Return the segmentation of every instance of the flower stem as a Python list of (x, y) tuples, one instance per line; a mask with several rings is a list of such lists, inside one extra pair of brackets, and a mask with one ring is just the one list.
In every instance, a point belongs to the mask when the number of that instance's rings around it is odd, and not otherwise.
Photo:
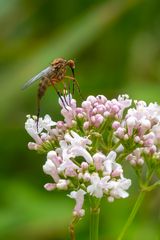
[(72, 240), (76, 240), (75, 231), (75, 226), (78, 222), (80, 219), (79, 217), (75, 216), (74, 216), (72, 221), (70, 225), (69, 224), (69, 229), (70, 239)]
[(75, 233), (74, 224), (71, 223), (69, 227), (70, 238), (71, 240), (75, 240), (76, 238), (75, 237)]
[(98, 208), (91, 207), (90, 210), (90, 240), (98, 240), (98, 236), (99, 220), (99, 216), (100, 210), (99, 206)]
[(120, 234), (118, 238), (116, 239), (118, 240), (122, 240), (127, 230), (133, 221), (136, 215), (143, 200), (145, 195), (145, 192), (144, 191), (140, 191), (139, 195), (136, 202), (135, 203), (132, 210), (130, 215)]

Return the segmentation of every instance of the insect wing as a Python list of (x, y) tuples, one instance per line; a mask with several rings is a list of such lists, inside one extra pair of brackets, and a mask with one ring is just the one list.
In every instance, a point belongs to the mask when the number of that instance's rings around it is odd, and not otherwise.
[(43, 77), (48, 74), (51, 70), (51, 66), (48, 67), (32, 78), (30, 80), (26, 82), (22, 88), (22, 90), (26, 89), (27, 88), (35, 82)]

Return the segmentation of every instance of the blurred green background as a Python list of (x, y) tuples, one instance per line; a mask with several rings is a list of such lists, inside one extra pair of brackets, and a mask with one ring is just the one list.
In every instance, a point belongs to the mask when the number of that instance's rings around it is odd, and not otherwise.
[[(68, 224), (71, 219), (71, 213), (74, 205), (74, 201), (66, 197), (66, 193), (47, 192), (43, 189), (43, 185), (52, 179), (43, 174), (42, 167), (45, 157), (28, 150), (26, 145), (30, 139), (24, 129), (25, 116), (29, 113), (36, 114), (36, 98), (37, 84), (25, 91), (20, 90), (22, 84), (47, 66), (54, 58), (61, 57), (74, 59), (76, 63), (76, 75), (84, 96), (95, 94), (103, 94), (110, 98), (115, 97), (120, 93), (127, 93), (133, 98), (143, 99), (147, 101), (160, 101), (160, 0), (150, 0), (72, 0), (33, 0), (0, 0), (0, 43), (1, 47), (0, 56), (1, 85), (0, 102), (1, 109), (0, 113), (1, 125), (0, 144), (1, 148), (0, 181), (1, 190), (0, 205), (0, 239), (5, 240), (52, 240), (69, 239), (68, 232)], [(100, 222), (100, 239), (115, 240), (129, 214), (138, 192), (137, 183), (132, 169), (127, 166), (125, 175), (132, 178), (133, 182), (129, 198), (124, 200), (118, 200), (113, 203), (103, 201)], [(160, 240), (160, 193), (159, 189), (148, 194), (133, 224), (126, 235), (126, 240)], [(60, 118), (60, 110), (55, 93), (51, 87), (47, 92), (42, 101), (42, 115), (49, 112), (55, 120)], [(89, 215), (87, 209), (86, 216), (76, 227), (77, 239), (88, 240), (88, 233)]]

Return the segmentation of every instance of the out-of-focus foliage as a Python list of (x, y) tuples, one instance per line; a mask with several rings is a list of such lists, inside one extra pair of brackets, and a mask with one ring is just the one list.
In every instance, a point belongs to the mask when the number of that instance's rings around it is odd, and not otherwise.
[[(128, 93), (131, 97), (151, 101), (160, 101), (160, 0), (138, 0), (80, 0), (60, 1), (42, 0), (14, 0), (8, 1), (0, 0), (0, 20), (1, 34), (0, 43), (1, 47), (0, 56), (1, 85), (0, 102), (1, 136), (0, 140), (1, 152), (1, 179), (0, 184), (1, 188), (0, 209), (0, 238), (5, 240), (14, 239), (47, 240), (51, 239), (58, 240), (68, 238), (67, 225), (71, 218), (71, 213), (74, 203), (63, 194), (59, 193), (48, 193), (43, 188), (43, 184), (49, 179), (42, 173), (43, 156), (38, 157), (35, 153), (27, 150), (28, 137), (24, 130), (25, 115), (29, 113), (36, 114), (36, 96), (37, 84), (24, 92), (20, 90), (23, 83), (47, 66), (54, 58), (59, 57), (70, 58), (76, 60), (76, 75), (81, 87), (84, 96), (95, 94), (105, 94), (108, 98), (116, 96), (120, 93)], [(159, 189), (148, 195), (134, 223), (127, 233), (126, 239), (156, 240), (160, 239), (160, 209), (159, 204), (160, 196)], [(131, 169), (125, 174), (133, 179), (133, 183), (130, 198), (110, 204), (105, 201), (102, 206), (100, 225), (100, 239), (115, 239), (124, 223), (136, 198), (137, 190), (136, 180)], [(56, 121), (59, 117), (59, 108), (54, 90), (49, 88), (42, 102), (42, 115), (49, 112)], [(77, 227), (77, 239), (88, 239), (88, 224), (89, 218), (87, 210), (86, 217)]]

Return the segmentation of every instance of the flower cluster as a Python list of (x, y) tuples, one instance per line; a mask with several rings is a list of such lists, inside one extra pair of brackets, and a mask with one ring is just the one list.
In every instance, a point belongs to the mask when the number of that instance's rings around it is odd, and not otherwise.
[(156, 103), (151, 103), (148, 105), (143, 101), (134, 101), (132, 108), (129, 108), (123, 120), (121, 121), (114, 121), (112, 126), (115, 131), (115, 136), (120, 139), (123, 146), (129, 145), (132, 147), (130, 154), (126, 158), (131, 164), (133, 166), (137, 167), (143, 165), (145, 161), (149, 157), (150, 159), (156, 157), (158, 161), (158, 159), (160, 148), (159, 150), (160, 136), (160, 106)]
[[(78, 107), (75, 99), (72, 99), (72, 96), (67, 96), (63, 102), (59, 99), (59, 103), (62, 108), (61, 113), (64, 118), (62, 121), (54, 122), (49, 115), (39, 119), (37, 130), (37, 120), (35, 116), (27, 115), (27, 120), (25, 124), (25, 128), (28, 133), (34, 140), (34, 142), (29, 142), (28, 147), (32, 150), (47, 154), (47, 159), (43, 167), (43, 171), (52, 177), (52, 182), (45, 184), (45, 188), (49, 191), (56, 189), (61, 190), (66, 190), (69, 192), (68, 196), (76, 200), (76, 204), (73, 212), (74, 216), (81, 217), (86, 213), (83, 208), (83, 204), (85, 197), (100, 199), (105, 196), (110, 203), (115, 199), (128, 197), (128, 190), (131, 184), (131, 180), (124, 177), (121, 163), (125, 158), (135, 168), (141, 169), (146, 162), (149, 169), (159, 165), (160, 153), (159, 147), (160, 141), (160, 107), (157, 103), (147, 105), (144, 101), (133, 101), (126, 95), (121, 95), (116, 99), (108, 100), (105, 96), (99, 95), (96, 97), (90, 96)], [(64, 105), (67, 101), (69, 103)]]

